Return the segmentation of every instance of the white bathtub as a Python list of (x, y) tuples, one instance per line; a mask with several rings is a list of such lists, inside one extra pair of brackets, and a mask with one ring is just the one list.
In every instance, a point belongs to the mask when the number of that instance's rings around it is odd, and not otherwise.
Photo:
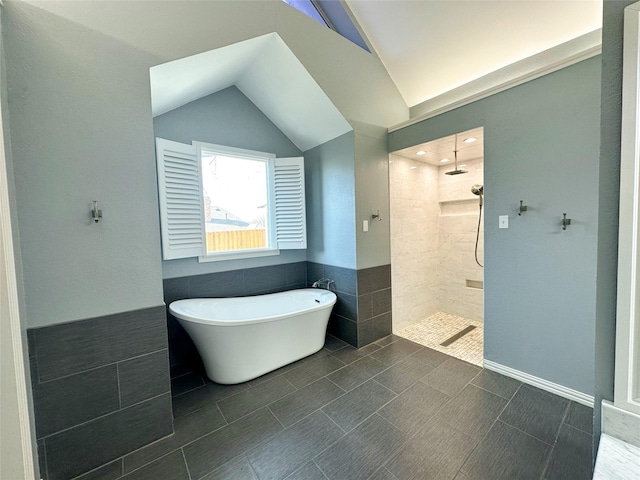
[(216, 383), (235, 384), (250, 380), (319, 351), (324, 345), (326, 330), (331, 310), (337, 299), (335, 294), (327, 290), (311, 288), (250, 297), (228, 298), (200, 298), (175, 301), (170, 304), (169, 309), (193, 340), (203, 361), (208, 377)]

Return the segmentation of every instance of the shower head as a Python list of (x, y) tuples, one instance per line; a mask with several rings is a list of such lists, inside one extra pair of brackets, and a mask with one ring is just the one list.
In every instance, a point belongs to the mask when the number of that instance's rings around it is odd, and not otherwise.
[(471, 192), (476, 195), (483, 195), (483, 185), (476, 184), (471, 187)]
[(455, 160), (455, 165), (454, 170), (447, 172), (444, 173), (447, 175), (456, 175), (468, 173), (468, 171), (467, 170), (463, 170), (458, 168), (458, 164), (457, 153), (458, 153), (457, 146), (457, 135), (456, 133), (455, 140), (454, 152)]

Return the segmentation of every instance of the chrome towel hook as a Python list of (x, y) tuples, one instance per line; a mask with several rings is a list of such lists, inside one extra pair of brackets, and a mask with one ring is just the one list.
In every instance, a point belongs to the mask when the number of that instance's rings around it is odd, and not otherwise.
[(528, 208), (528, 207), (523, 205), (523, 200), (520, 200), (520, 204), (518, 212), (518, 215), (521, 216), (523, 212), (526, 212)]
[(98, 201), (95, 200), (91, 203), (93, 203), (93, 207), (91, 211), (91, 216), (95, 223), (98, 223), (101, 218), (102, 220), (102, 210), (98, 208)]

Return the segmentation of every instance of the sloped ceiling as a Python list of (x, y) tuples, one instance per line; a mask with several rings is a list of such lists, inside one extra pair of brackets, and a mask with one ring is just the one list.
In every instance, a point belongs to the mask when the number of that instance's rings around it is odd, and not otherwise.
[(153, 117), (157, 116), (228, 87), (234, 85), (247, 97), (302, 151), (313, 148), (352, 130), (351, 126), (279, 36), (272, 33), (192, 56), (156, 66), (150, 69), (150, 77)]
[(348, 6), (398, 88), (407, 104), (411, 107), (514, 63), (601, 28), (602, 18), (602, 0), (497, 0), (440, 0), (418, 1), (390, 0), (345, 0)]

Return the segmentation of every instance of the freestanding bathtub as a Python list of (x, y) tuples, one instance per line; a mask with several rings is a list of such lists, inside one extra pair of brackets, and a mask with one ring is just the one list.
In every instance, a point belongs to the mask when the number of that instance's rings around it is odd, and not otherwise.
[(331, 310), (337, 299), (332, 291), (314, 288), (308, 288), (250, 297), (228, 298), (198, 298), (175, 301), (170, 304), (169, 309), (193, 340), (203, 361), (207, 375), (214, 382), (224, 384), (235, 384), (250, 380), (319, 351), (324, 345), (327, 326)]

